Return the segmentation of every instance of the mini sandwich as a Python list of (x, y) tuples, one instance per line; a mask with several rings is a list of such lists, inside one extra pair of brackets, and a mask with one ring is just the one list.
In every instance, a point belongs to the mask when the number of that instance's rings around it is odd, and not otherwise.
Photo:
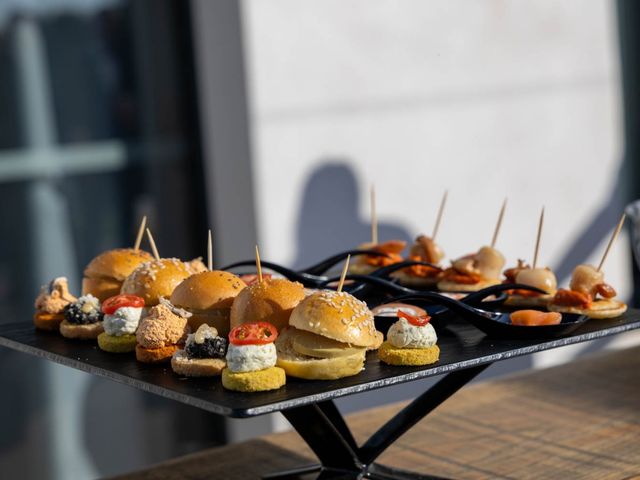
[(286, 384), (286, 375), (283, 369), (276, 366), (277, 356), (274, 342), (278, 336), (278, 332), (274, 325), (267, 322), (244, 323), (232, 329), (229, 335), (229, 344), (226, 356), (227, 366), (222, 372), (222, 384), (225, 389), (243, 392), (254, 392), (274, 390), (279, 388)]
[(87, 266), (84, 271), (84, 277), (82, 281), (82, 295), (91, 294), (96, 297), (102, 302), (108, 298), (119, 294), (124, 281), (140, 264), (153, 260), (153, 257), (146, 251), (127, 248), (106, 251), (93, 259)]
[(373, 315), (365, 303), (345, 292), (323, 290), (307, 296), (293, 311), (289, 322), (290, 326), (282, 331), (276, 343), (278, 354), (278, 366), (282, 367), (289, 376), (307, 379), (335, 379), (355, 375), (364, 368), (365, 355), (367, 350), (377, 349), (383, 341), (383, 334), (376, 330)]
[(150, 309), (148, 315), (140, 321), (136, 334), (137, 343), (135, 351), (137, 360), (144, 363), (161, 363), (170, 361), (174, 353), (182, 348), (190, 331), (188, 324), (189, 312), (175, 307), (166, 299), (160, 297), (160, 303)]
[(135, 351), (136, 343), (137, 343), (135, 334), (140, 321), (145, 303), (143, 298), (133, 295), (120, 294), (105, 300), (102, 305), (102, 311), (104, 315), (103, 324), (104, 332), (97, 337), (99, 347), (103, 350), (112, 353), (126, 353)]
[(184, 309), (193, 314), (189, 318), (189, 324), (192, 331), (196, 331), (201, 325), (205, 324), (215, 328), (220, 335), (225, 337), (229, 334), (231, 309), (234, 300), (247, 285), (240, 278), (226, 271), (207, 271), (191, 275), (176, 287), (171, 296), (171, 303), (177, 307)]
[(512, 306), (523, 307), (546, 307), (548, 303), (552, 300), (557, 290), (557, 281), (553, 271), (549, 268), (532, 268), (526, 264), (523, 260), (518, 260), (518, 266), (510, 269), (505, 270), (506, 283), (516, 283), (538, 288), (548, 293), (544, 294), (527, 290), (517, 289), (510, 292), (505, 304)]
[(305, 290), (302, 284), (279, 278), (267, 278), (263, 277), (263, 281), (258, 281), (244, 288), (236, 297), (231, 307), (230, 318), (231, 329), (244, 323), (269, 322), (280, 331), (288, 325), (290, 316), (293, 310), (305, 297)]
[(411, 287), (432, 287), (436, 285), (442, 273), (442, 269), (437, 267), (444, 256), (444, 252), (431, 238), (424, 235), (420, 235), (416, 239), (410, 250), (408, 260), (425, 262), (433, 264), (437, 268), (420, 265), (415, 265), (393, 273), (392, 276), (398, 279), (404, 285)]
[(410, 315), (401, 310), (397, 310), (398, 321), (391, 326), (387, 334), (387, 340), (379, 347), (378, 356), (382, 362), (392, 365), (419, 366), (431, 364), (438, 361), (440, 350), (437, 344), (437, 336), (434, 327), (429, 323), (430, 319), (429, 315), (417, 316)]
[(604, 273), (591, 265), (578, 265), (572, 275), (569, 289), (559, 289), (548, 306), (549, 311), (581, 314), (597, 319), (616, 318), (627, 310), (627, 305), (615, 298), (617, 294), (613, 287), (604, 282)]
[(459, 259), (452, 261), (452, 266), (444, 271), (440, 280), (437, 284), (438, 289), (445, 292), (470, 292), (477, 291), (492, 285), (499, 284), (502, 270), (505, 264), (505, 260), (502, 254), (494, 248), (487, 246), (483, 246), (477, 253), (465, 256)]
[(349, 266), (349, 273), (354, 274), (368, 274), (382, 267), (404, 261), (401, 253), (406, 246), (406, 242), (401, 240), (391, 240), (386, 242), (377, 244), (371, 243), (365, 243), (358, 246), (359, 250), (371, 250), (386, 254), (381, 256), (373, 255), (360, 255), (353, 258)]
[(88, 294), (80, 297), (74, 302), (67, 305), (64, 310), (64, 319), (60, 325), (60, 332), (64, 337), (72, 339), (96, 339), (103, 331), (103, 316), (100, 301), (92, 295)]
[(226, 364), (225, 357), (227, 350), (227, 340), (219, 335), (217, 329), (205, 324), (201, 324), (195, 333), (189, 334), (186, 340), (184, 349), (178, 350), (174, 353), (171, 359), (171, 364), (172, 368), (177, 374), (192, 377), (208, 377), (220, 375)]
[(53, 280), (47, 285), (42, 286), (39, 294), (35, 301), (35, 307), (36, 311), (33, 318), (36, 328), (43, 330), (58, 331), (64, 318), (64, 310), (70, 303), (74, 302), (78, 299), (69, 293), (67, 277), (58, 277)]
[(184, 280), (192, 275), (206, 270), (204, 264), (199, 260), (188, 262), (184, 262), (176, 258), (164, 258), (159, 260), (153, 260), (143, 263), (134, 270), (126, 279), (122, 285), (121, 293), (139, 296), (144, 299), (146, 307), (149, 308), (158, 304), (161, 297), (170, 298), (175, 288)]

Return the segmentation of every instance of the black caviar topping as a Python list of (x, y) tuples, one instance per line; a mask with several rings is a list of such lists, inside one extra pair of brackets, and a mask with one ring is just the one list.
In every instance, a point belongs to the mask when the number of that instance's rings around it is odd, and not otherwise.
[(90, 324), (100, 322), (103, 320), (103, 314), (100, 309), (92, 309), (88, 312), (81, 311), (82, 305), (75, 303), (69, 303), (64, 310), (64, 317), (69, 323), (81, 325), (82, 324)]
[(203, 343), (200, 344), (193, 342), (186, 345), (185, 350), (188, 357), (193, 358), (224, 358), (227, 350), (227, 340), (221, 337), (217, 337), (205, 339)]

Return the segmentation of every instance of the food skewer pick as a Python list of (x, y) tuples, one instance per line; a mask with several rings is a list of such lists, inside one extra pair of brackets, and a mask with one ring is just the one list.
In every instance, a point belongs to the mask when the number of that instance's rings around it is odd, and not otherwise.
[(370, 192), (370, 198), (371, 220), (371, 241), (374, 245), (378, 243), (378, 231), (377, 218), (376, 207), (375, 188), (372, 184)]
[(496, 243), (501, 226), (505, 211), (507, 203), (507, 198), (505, 198), (504, 202), (503, 202), (497, 222), (495, 227), (491, 244), (491, 247), (494, 248)]
[(146, 231), (148, 238), (154, 257), (159, 261), (161, 258), (159, 254), (158, 250), (153, 237), (149, 229), (147, 227)]
[(256, 244), (255, 251), (256, 265), (257, 269), (258, 277), (260, 283), (262, 283), (263, 279), (261, 264), (259, 250), (257, 245)]
[(341, 292), (344, 285), (345, 280), (350, 260), (350, 255), (348, 255), (345, 262), (337, 288), (337, 292)]
[(626, 214), (623, 214), (620, 219), (616, 228), (611, 237), (604, 253), (600, 262), (596, 271), (600, 272), (603, 266), (609, 252), (612, 246), (620, 232), (626, 218)]
[(212, 236), (211, 229), (209, 229), (208, 232), (207, 253), (207, 266), (209, 271), (213, 271), (213, 262), (212, 241)]
[(448, 190), (445, 190), (440, 204), (433, 231), (431, 238), (434, 242), (438, 232), (441, 221), (443, 214), (444, 208), (447, 200), (448, 194)]
[(544, 220), (544, 206), (541, 211), (538, 228), (533, 259), (532, 268), (535, 269), (537, 265), (538, 256), (540, 243)]
[(134, 246), (134, 250), (139, 250), (140, 246), (145, 230), (147, 220), (147, 216), (145, 214), (142, 219), (136, 238)]

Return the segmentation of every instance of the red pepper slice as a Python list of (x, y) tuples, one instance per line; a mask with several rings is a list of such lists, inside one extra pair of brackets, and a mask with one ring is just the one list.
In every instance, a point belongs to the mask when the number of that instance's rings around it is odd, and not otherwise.
[(125, 307), (129, 307), (142, 308), (145, 304), (144, 299), (138, 296), (125, 294), (121, 294), (116, 296), (111, 297), (105, 300), (102, 305), (102, 309), (103, 313), (108, 314), (113, 314), (117, 309)]
[(275, 326), (267, 322), (256, 322), (254, 323), (250, 323), (242, 324), (232, 329), (229, 335), (229, 342), (234, 345), (262, 345), (274, 342), (278, 336), (278, 332)]
[(431, 318), (429, 315), (419, 316), (414, 316), (407, 313), (401, 310), (397, 310), (397, 318), (404, 318), (411, 324), (415, 326), (423, 326), (429, 323)]

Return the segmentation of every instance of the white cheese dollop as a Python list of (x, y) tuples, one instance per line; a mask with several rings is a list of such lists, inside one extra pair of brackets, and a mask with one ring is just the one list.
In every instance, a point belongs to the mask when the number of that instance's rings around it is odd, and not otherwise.
[(229, 344), (226, 356), (227, 366), (231, 372), (245, 372), (261, 370), (275, 366), (277, 358), (274, 342), (262, 345), (237, 345)]
[(135, 333), (139, 323), (143, 309), (135, 307), (121, 307), (112, 314), (104, 314), (103, 327), (106, 334), (114, 336), (120, 336)]
[(387, 339), (390, 344), (397, 348), (428, 348), (434, 346), (437, 341), (437, 336), (435, 330), (431, 324), (427, 324), (423, 326), (417, 326), (410, 324), (406, 318), (401, 318), (389, 328), (387, 335)]

